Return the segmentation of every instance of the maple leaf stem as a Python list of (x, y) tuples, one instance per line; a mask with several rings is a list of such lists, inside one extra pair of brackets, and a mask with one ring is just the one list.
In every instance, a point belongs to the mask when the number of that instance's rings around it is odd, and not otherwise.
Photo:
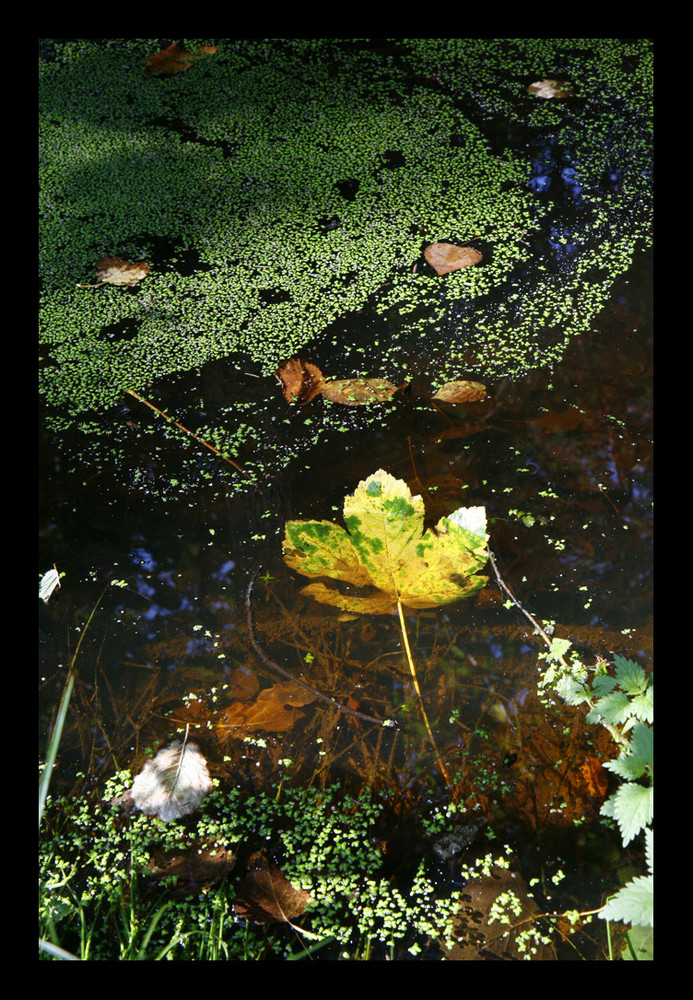
[(447, 784), (451, 790), (454, 790), (454, 785), (450, 778), (435, 740), (426, 711), (413, 660), (409, 644), (401, 601), (398, 596), (397, 601), (397, 606), (404, 646), (414, 685), (419, 702), (423, 718), (429, 737), (430, 741), (435, 753), (442, 773)]

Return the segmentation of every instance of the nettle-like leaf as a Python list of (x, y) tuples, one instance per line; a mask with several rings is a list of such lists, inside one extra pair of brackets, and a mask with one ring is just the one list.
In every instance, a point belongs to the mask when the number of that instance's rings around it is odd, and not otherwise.
[(637, 780), (646, 775), (651, 774), (653, 759), (653, 728), (638, 721), (632, 728), (628, 746), (617, 759), (607, 762), (605, 766), (619, 776), (627, 780)]
[[(395, 609), (398, 602), (409, 609), (437, 607), (471, 596), (483, 588), (489, 578), (477, 574), (487, 560), (487, 541), (485, 507), (461, 508), (424, 532), (424, 504), (421, 496), (413, 496), (406, 484), (381, 469), (360, 483), (355, 492), (345, 498), (344, 507), (345, 529), (330, 521), (291, 521), (286, 524), (283, 552), (287, 565), (308, 577), (324, 579), (305, 587), (302, 593), (343, 610), (369, 614), (385, 614)], [(350, 589), (341, 589), (334, 581), (348, 585)]]
[(636, 926), (653, 926), (653, 876), (640, 876), (633, 879), (608, 901), (606, 905), (599, 913), (599, 917), (606, 920), (620, 921)]
[(613, 817), (618, 824), (624, 847), (642, 830), (652, 822), (653, 812), (653, 791), (651, 786), (647, 787), (631, 782), (627, 782), (620, 786), (616, 792), (603, 804), (600, 811), (602, 815)]

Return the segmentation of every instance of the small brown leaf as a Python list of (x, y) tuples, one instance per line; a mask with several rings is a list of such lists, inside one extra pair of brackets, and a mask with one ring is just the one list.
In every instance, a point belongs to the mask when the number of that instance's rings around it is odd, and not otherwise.
[(324, 382), (320, 391), (323, 397), (333, 402), (349, 405), (366, 405), (371, 403), (382, 402), (389, 398), (400, 388), (387, 380), (375, 378), (356, 378), (341, 380), (329, 380)]
[(476, 249), (464, 246), (458, 246), (445, 242), (437, 242), (426, 247), (424, 254), (425, 258), (439, 276), (459, 269), (478, 264), (484, 256)]
[(528, 86), (527, 91), (531, 95), (547, 99), (558, 99), (570, 97), (573, 93), (573, 89), (571, 84), (563, 81), (551, 79), (544, 79), (546, 80), (536, 81)]
[(487, 394), (487, 390), (485, 385), (481, 383), (473, 381), (462, 380), (447, 383), (440, 388), (431, 399), (447, 403), (466, 403), (477, 402), (486, 398)]
[(280, 381), (285, 399), (289, 402), (298, 401), (300, 405), (304, 405), (320, 394), (325, 381), (321, 371), (316, 365), (298, 358), (293, 358), (281, 363), (274, 376)]
[(239, 888), (239, 893), (234, 903), (235, 914), (242, 919), (248, 919), (258, 924), (273, 922), (291, 922), (303, 913), (311, 897), (307, 890), (295, 889), (279, 868), (261, 855), (256, 855), (253, 860), (253, 865)]
[(598, 758), (587, 756), (580, 769), (588, 794), (593, 797), (603, 799), (606, 795), (608, 788), (608, 775)]
[(122, 258), (114, 257), (107, 257), (99, 260), (96, 265), (96, 274), (98, 281), (120, 286), (133, 286), (148, 275), (150, 270), (149, 264), (145, 262), (132, 263)]
[(247, 667), (243, 666), (238, 666), (233, 673), (228, 693), (231, 699), (242, 701), (249, 701), (257, 695), (260, 689), (260, 684), (257, 675)]
[(233, 702), (217, 716), (216, 727), (223, 736), (229, 730), (249, 730), (271, 732), (286, 732), (297, 719), (303, 718), (303, 713), (296, 711), (298, 707), (310, 704), (314, 699), (314, 695), (301, 685), (291, 682), (280, 682), (272, 687), (262, 690), (255, 701), (250, 703)]
[(174, 42), (163, 50), (148, 57), (145, 75), (150, 76), (160, 74), (172, 75), (189, 69), (197, 60), (211, 55), (217, 52), (218, 46), (200, 46), (195, 54), (186, 52), (178, 47), (178, 44)]
[(158, 879), (174, 878), (173, 893), (176, 898), (197, 894), (204, 888), (220, 881), (234, 869), (236, 862), (236, 855), (222, 847), (213, 849), (207, 848), (184, 854), (173, 852), (155, 860), (150, 860), (148, 868), (149, 872)]

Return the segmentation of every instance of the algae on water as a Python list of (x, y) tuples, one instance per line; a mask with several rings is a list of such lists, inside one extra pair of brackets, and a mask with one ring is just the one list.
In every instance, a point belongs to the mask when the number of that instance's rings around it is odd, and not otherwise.
[[(421, 372), (437, 387), (463, 378), (513, 378), (559, 361), (571, 338), (587, 329), (608, 298), (614, 282), (650, 240), (652, 131), (652, 44), (646, 39), (425, 39), (379, 41), (330, 39), (181, 40), (186, 52), (218, 47), (182, 74), (146, 76), (147, 58), (167, 47), (156, 39), (42, 40), (40, 47), (40, 387), (51, 433), (69, 438), (85, 460), (119, 462), (135, 431), (112, 417), (126, 390), (169, 386), (183, 375), (233, 360), (227, 403), (210, 417), (186, 411), (186, 426), (232, 457), (244, 451), (260, 479), (282, 453), (284, 462), (345, 423), (342, 408), (327, 408), (319, 423), (281, 435), (282, 411), (269, 378), (282, 362), (316, 347), (331, 358), (334, 378), (375, 377), (398, 384)], [(92, 279), (94, 262), (107, 256), (150, 263), (150, 275), (134, 287), (77, 288)], [(481, 263), (439, 276), (426, 266), (424, 249), (440, 241), (481, 251)], [(573, 97), (549, 101), (526, 93), (531, 81), (558, 78), (571, 84)], [(199, 482), (199, 455), (181, 455), (181, 481)], [(266, 399), (253, 394), (251, 375), (266, 379)], [(371, 416), (359, 413), (348, 420), (367, 423)]]

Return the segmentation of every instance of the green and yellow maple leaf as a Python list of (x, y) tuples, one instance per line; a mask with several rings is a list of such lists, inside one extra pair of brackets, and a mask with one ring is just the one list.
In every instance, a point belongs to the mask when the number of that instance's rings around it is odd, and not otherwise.
[(381, 469), (360, 483), (354, 493), (346, 497), (344, 505), (345, 529), (330, 521), (291, 521), (286, 524), (282, 553), (288, 566), (309, 577), (324, 578), (348, 585), (342, 590), (333, 582), (320, 581), (309, 585), (302, 592), (322, 602), (348, 611), (371, 614), (388, 614), (400, 605), (411, 609), (436, 607), (471, 596), (483, 588), (489, 578), (477, 574), (487, 560), (487, 541), (485, 507), (460, 508), (424, 532), (424, 504), (421, 496), (413, 496), (406, 484)]

